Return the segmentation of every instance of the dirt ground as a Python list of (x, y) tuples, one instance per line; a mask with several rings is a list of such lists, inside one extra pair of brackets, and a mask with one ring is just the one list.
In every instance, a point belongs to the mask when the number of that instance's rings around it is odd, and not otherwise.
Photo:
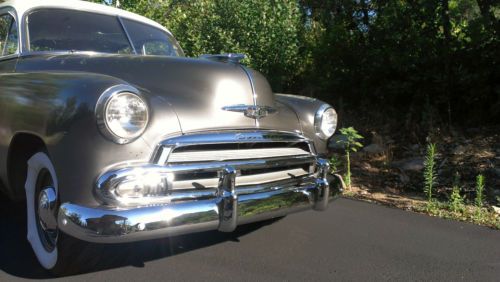
[[(435, 194), (435, 198), (443, 202), (448, 201), (453, 185), (458, 185), (466, 203), (473, 203), (475, 196), (476, 177), (479, 173), (485, 176), (485, 193), (488, 206), (500, 206), (500, 127), (486, 127), (482, 128), (469, 128), (461, 131), (451, 130), (446, 133), (436, 131), (430, 137), (418, 139), (398, 130), (396, 134), (391, 134), (389, 130), (375, 130), (361, 127), (360, 131), (365, 137), (363, 141), (364, 148), (358, 152), (352, 154), (352, 187), (346, 194), (351, 197), (372, 201), (408, 210), (415, 210), (415, 206), (422, 206), (426, 201), (423, 191), (424, 182), (423, 173), (427, 142), (436, 143), (437, 182)], [(330, 144), (341, 163), (338, 167), (338, 174), (345, 174), (345, 159), (341, 148), (335, 145), (337, 138), (333, 138)]]

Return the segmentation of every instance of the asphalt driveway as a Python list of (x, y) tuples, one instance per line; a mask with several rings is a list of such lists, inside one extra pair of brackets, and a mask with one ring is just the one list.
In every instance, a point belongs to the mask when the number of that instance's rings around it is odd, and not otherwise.
[[(105, 281), (236, 280), (252, 281), (273, 280), (313, 281), (320, 280), (416, 280), (455, 281), (459, 280), (500, 281), (500, 232), (470, 224), (440, 219), (366, 203), (340, 198), (326, 212), (320, 213), (311, 211), (260, 224), (254, 224), (241, 227), (233, 234), (209, 232), (155, 241), (108, 246), (92, 245), (84, 252), (96, 254), (91, 271), (81, 275), (63, 278), (78, 281)], [(0, 203), (0, 281), (12, 281), (20, 278), (35, 279), (51, 278), (37, 263), (25, 238), (23, 210), (8, 203)]]

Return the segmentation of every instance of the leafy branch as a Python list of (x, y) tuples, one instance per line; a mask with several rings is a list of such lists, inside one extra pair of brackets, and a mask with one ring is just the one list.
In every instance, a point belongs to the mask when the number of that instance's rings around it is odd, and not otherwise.
[(359, 134), (357, 130), (352, 127), (342, 128), (339, 131), (345, 138), (336, 142), (344, 146), (346, 157), (346, 165), (347, 171), (345, 175), (345, 182), (347, 187), (351, 187), (351, 169), (350, 156), (350, 152), (357, 152), (359, 148), (361, 148), (364, 146), (358, 141), (364, 138), (363, 136)]

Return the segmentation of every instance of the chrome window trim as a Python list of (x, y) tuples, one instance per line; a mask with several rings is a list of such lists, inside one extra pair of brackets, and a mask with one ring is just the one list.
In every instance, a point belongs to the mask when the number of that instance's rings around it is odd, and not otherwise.
[(0, 57), (0, 61), (6, 61), (12, 59), (18, 58), (21, 56), (18, 54), (9, 54), (11, 55), (1, 56)]
[(123, 22), (122, 18), (119, 16), (116, 17), (121, 27), (124, 32), (129, 43), (132, 49), (133, 53), (137, 55), (138, 54), (136, 49), (133, 43), (132, 38), (131, 38), (129, 33), (126, 27)]
[[(105, 137), (114, 142), (118, 144), (126, 144), (134, 141), (141, 137), (147, 128), (148, 127), (151, 113), (149, 113), (150, 108), (148, 102), (138, 89), (129, 85), (119, 84), (120, 85), (115, 85), (107, 89), (102, 93), (97, 102), (95, 108), (95, 115), (98, 127), (100, 131)], [(146, 103), (148, 110), (148, 121), (145, 128), (141, 132), (138, 136), (128, 139), (117, 136), (109, 129), (107, 124), (105, 121), (105, 115), (106, 107), (109, 101), (115, 96), (125, 92), (131, 93), (136, 95), (143, 100), (144, 103)]]
[[(74, 52), (68, 51), (31, 51), (29, 45), (29, 15), (39, 9), (53, 9), (72, 10), (100, 14), (118, 18), (118, 20), (128, 39), (134, 51), (135, 49), (130, 37), (122, 20), (123, 19), (139, 22), (150, 27), (158, 29), (164, 32), (175, 41), (179, 48), (179, 57), (184, 57), (185, 54), (182, 48), (176, 39), (170, 31), (162, 26), (162, 28), (159, 27), (144, 21), (139, 21), (133, 18), (117, 14), (113, 15), (105, 13), (98, 13), (97, 11), (90, 9), (73, 9), (65, 7), (47, 6), (40, 6), (31, 8), (25, 11), (18, 25), (19, 39), (19, 44), (18, 48), (19, 54), (23, 56), (27, 55), (46, 54), (75, 54), (88, 53), (110, 55), (123, 55), (121, 54), (108, 53), (89, 51), (78, 51)], [(129, 55), (133, 55), (142, 56), (136, 52), (133, 54), (126, 54)]]
[(171, 43), (175, 43), (179, 49), (178, 48), (179, 55), (173, 57), (185, 57), (185, 54), (182, 48), (177, 40), (172, 33), (168, 30), (164, 28), (161, 29), (155, 26), (142, 21), (138, 21), (137, 19), (129, 18), (118, 15), (117, 17), (118, 17), (125, 31), (127, 36), (130, 40), (130, 42), (132, 46), (136, 52), (135, 54), (141, 56), (150, 56), (146, 54), (145, 53), (145, 52), (141, 50), (140, 54), (135, 48), (133, 40), (132, 42), (132, 37), (130, 37), (128, 30), (125, 23), (124, 24), (123, 19), (140, 24), (152, 27), (162, 31), (166, 33), (167, 37), (174, 41)]

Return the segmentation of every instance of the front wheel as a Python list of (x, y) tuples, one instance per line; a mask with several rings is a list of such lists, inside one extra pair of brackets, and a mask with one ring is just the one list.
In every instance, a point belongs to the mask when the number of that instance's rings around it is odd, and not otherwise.
[(57, 215), (59, 204), (59, 196), (58, 183), (53, 164), (45, 152), (38, 152), (31, 157), (28, 161), (27, 177), (25, 185), (27, 209), (27, 238), (40, 264), (46, 269), (57, 275), (64, 275), (78, 272), (78, 264), (74, 258), (78, 256), (79, 250), (85, 243), (59, 232), (57, 225)]

